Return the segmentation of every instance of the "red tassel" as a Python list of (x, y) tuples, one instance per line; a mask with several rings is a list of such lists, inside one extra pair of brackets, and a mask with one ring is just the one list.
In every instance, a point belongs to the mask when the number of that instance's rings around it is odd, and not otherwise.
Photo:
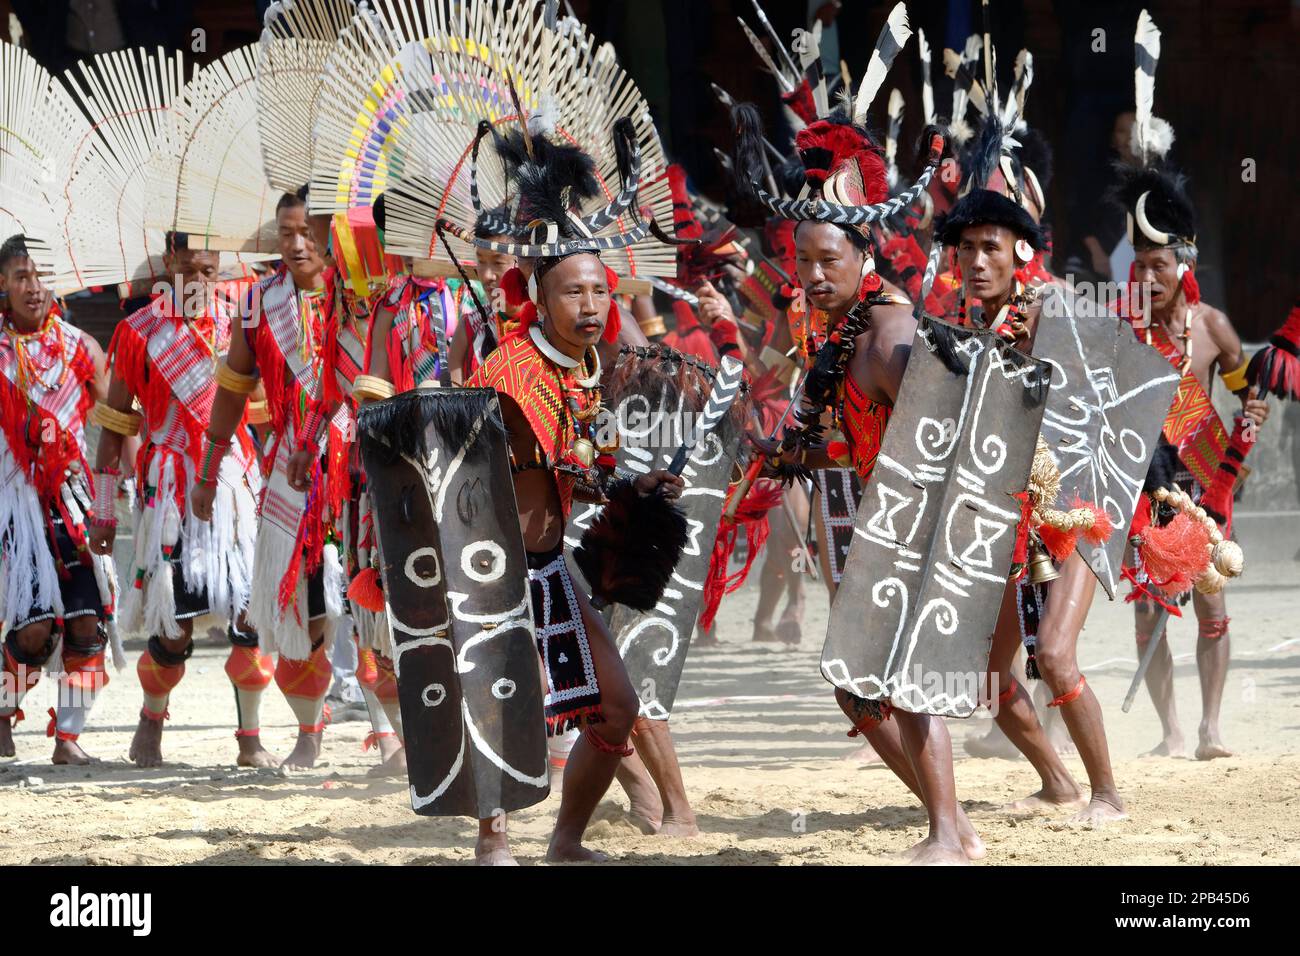
[(1247, 371), (1248, 380), (1259, 389), (1283, 399), (1300, 402), (1300, 303), (1292, 308), (1284, 325), (1272, 335), (1268, 344), (1251, 358)]
[(1195, 277), (1194, 270), (1189, 266), (1184, 272), (1182, 277), (1181, 284), (1185, 299), (1189, 306), (1198, 304), (1201, 300), (1201, 295), (1198, 282)]
[[(779, 504), (783, 489), (779, 484), (772, 482), (754, 483), (737, 509), (734, 520), (723, 519), (716, 538), (703, 590), (703, 605), (700, 616), (701, 630), (707, 630), (711, 627), (723, 596), (736, 590), (743, 585), (770, 532), (766, 513)], [(747, 564), (728, 578), (727, 571), (730, 557), (736, 546), (740, 523), (747, 526)]]
[(1141, 537), (1151, 523), (1153, 504), (1149, 495), (1143, 494), (1139, 498), (1132, 522), (1128, 531), (1127, 537), (1131, 540), (1135, 537)]
[(350, 584), (347, 593), (348, 598), (363, 608), (374, 613), (382, 613), (385, 609), (385, 600), (380, 581), (380, 575), (374, 567), (366, 567), (359, 572)]
[(621, 311), (613, 296), (618, 286), (618, 276), (606, 265), (605, 272), (608, 286), (611, 297), (609, 313), (602, 337), (603, 341), (611, 344), (617, 342), (622, 323)]
[(684, 169), (679, 165), (674, 163), (667, 168), (666, 175), (673, 206), (673, 218), (675, 236), (682, 239), (696, 239), (703, 237), (703, 228), (695, 217), (685, 180), (686, 176)]
[(1045, 523), (1038, 527), (1037, 531), (1044, 546), (1055, 561), (1064, 562), (1074, 550), (1077, 542), (1077, 534), (1073, 532), (1066, 532)]
[(1187, 591), (1209, 564), (1208, 533), (1201, 523), (1185, 513), (1179, 513), (1164, 527), (1152, 525), (1145, 532), (1139, 554), (1152, 583), (1167, 593), (1175, 594)]
[(1113, 531), (1113, 523), (1105, 510), (1091, 501), (1087, 502), (1076, 496), (1072, 508), (1086, 508), (1093, 514), (1093, 524), (1091, 528), (1085, 529), (1082, 533), (1083, 538), (1091, 544), (1096, 545), (1104, 544), (1109, 538)]

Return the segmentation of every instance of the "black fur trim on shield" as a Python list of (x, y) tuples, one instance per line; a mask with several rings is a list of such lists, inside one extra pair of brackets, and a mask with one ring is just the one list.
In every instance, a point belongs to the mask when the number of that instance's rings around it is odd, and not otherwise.
[[(426, 431), (431, 426), (442, 447), (459, 450), (495, 393), (491, 388), (424, 388), (402, 393), (389, 399), (362, 407), (358, 414), (358, 430), (362, 442), (376, 442), (391, 456), (405, 455), (422, 458), (428, 454)], [(493, 413), (485, 416), (484, 427), (505, 437), (506, 432), (498, 404)], [(472, 461), (487, 453), (487, 442), (476, 441), (466, 450), (465, 461)]]
[(957, 328), (949, 324), (931, 319), (925, 319), (923, 330), (924, 337), (933, 352), (950, 372), (963, 377), (969, 374), (969, 367), (958, 349), (962, 336)]
[(651, 611), (659, 601), (688, 539), (685, 514), (672, 502), (658, 494), (641, 497), (631, 480), (622, 480), (610, 486), (606, 504), (583, 535), (572, 556), (592, 590), (593, 599), (605, 604), (619, 603), (638, 611)]

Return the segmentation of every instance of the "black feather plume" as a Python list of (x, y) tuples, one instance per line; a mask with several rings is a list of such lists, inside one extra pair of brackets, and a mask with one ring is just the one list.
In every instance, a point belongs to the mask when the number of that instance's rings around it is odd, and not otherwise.
[[(484, 415), (485, 409), (494, 396), (494, 390), (479, 388), (424, 388), (405, 392), (383, 401), (363, 406), (358, 413), (358, 429), (363, 441), (377, 441), (394, 457), (401, 455), (424, 458), (428, 453), (428, 439), (430, 430), (441, 447), (459, 450), (477, 421), (482, 417), (484, 429), (505, 436), (505, 429), (498, 404), (492, 414)], [(471, 461), (487, 453), (488, 443), (480, 440), (473, 443), (466, 451), (465, 460)]]
[(650, 611), (659, 602), (688, 539), (686, 516), (674, 503), (657, 494), (641, 497), (630, 480), (616, 482), (610, 491), (608, 501), (582, 537), (572, 556), (596, 597), (603, 604), (622, 604), (635, 610)]

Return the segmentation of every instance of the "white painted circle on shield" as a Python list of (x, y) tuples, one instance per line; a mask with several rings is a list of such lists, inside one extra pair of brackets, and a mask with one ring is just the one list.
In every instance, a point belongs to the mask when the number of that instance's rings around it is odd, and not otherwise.
[[(488, 540), (482, 540), (472, 543), (464, 548), (461, 555), (461, 565), (463, 572), (475, 582), (486, 583), (499, 579), (504, 575), (506, 566), (506, 556), (503, 548), (495, 542)], [(491, 567), (486, 571), (480, 571), (473, 566), (472, 558), (485, 551), (491, 555)]]
[(432, 683), (423, 690), (421, 696), (425, 705), (429, 707), (435, 707), (439, 705), (446, 699), (447, 693), (445, 687), (439, 683)]
[[(442, 582), (439, 556), (436, 549), (427, 546), (416, 549), (409, 554), (405, 562), (404, 568), (407, 578), (418, 587), (425, 588), (435, 587)], [(415, 565), (417, 560), (425, 556), (433, 558), (434, 564), (434, 571), (432, 575), (425, 575), (417, 571)]]
[(507, 678), (499, 678), (492, 686), (492, 692), (494, 697), (501, 700), (512, 698), (516, 690), (516, 686), (515, 682)]
[(1119, 440), (1120, 446), (1131, 461), (1141, 462), (1145, 459), (1146, 451), (1146, 444), (1137, 432), (1126, 427), (1120, 432)]

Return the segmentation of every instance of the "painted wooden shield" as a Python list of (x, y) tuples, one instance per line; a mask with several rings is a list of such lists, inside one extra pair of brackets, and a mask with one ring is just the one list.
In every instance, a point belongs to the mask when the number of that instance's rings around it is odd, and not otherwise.
[[(689, 539), (663, 597), (652, 611), (644, 612), (617, 604), (606, 610), (606, 619), (633, 686), (640, 699), (640, 716), (665, 721), (670, 716), (703, 598), (703, 588), (729, 482), (742, 435), (737, 429), (710, 426), (690, 455), (681, 474), (686, 485), (679, 503), (687, 518)], [(724, 371), (715, 377), (704, 413), (692, 413), (683, 395), (665, 403), (661, 396), (624, 395), (614, 408), (621, 442), (616, 467), (636, 475), (667, 468), (687, 433), (703, 421), (704, 414), (724, 388), (739, 388), (742, 369), (738, 361), (724, 359)], [(566, 544), (574, 548), (600, 508), (593, 504), (577, 507), (566, 531)]]
[(1051, 384), (1041, 432), (1062, 473), (1062, 485), (1055, 507), (1068, 510), (1076, 499), (1094, 502), (1107, 511), (1115, 530), (1106, 543), (1097, 547), (1080, 538), (1077, 547), (1112, 600), (1119, 582), (1127, 531), (1135, 511), (1166, 414), (1177, 390), (1180, 375), (1156, 349), (1137, 340), (1127, 323), (1099, 312), (1089, 300), (1078, 299), (1050, 285), (1044, 297), (1033, 350), (1034, 356), (1052, 366)]
[[(1010, 348), (990, 332), (961, 329), (933, 319), (919, 328), (875, 468), (859, 505), (853, 540), (831, 615), (820, 667), (827, 680), (862, 698), (885, 700), (904, 710), (965, 718), (978, 707), (993, 631), (1011, 563), (1020, 508), (1013, 495), (1025, 489), (1046, 399), (1047, 366)], [(945, 344), (957, 361), (944, 361), (936, 351)], [(964, 375), (949, 368), (956, 363), (968, 367)]]
[(818, 492), (818, 509), (821, 547), (827, 548), (832, 582), (838, 585), (842, 579), (844, 566), (852, 541), (858, 503), (862, 494), (861, 480), (854, 469), (848, 468), (816, 469), (812, 476)]
[(405, 738), (412, 807), (418, 814), (483, 818), (537, 804), (549, 794), (543, 700), (522, 541), (497, 396), (491, 389), (429, 389), (411, 391), (362, 409), (359, 423), (362, 453), (372, 499)]

